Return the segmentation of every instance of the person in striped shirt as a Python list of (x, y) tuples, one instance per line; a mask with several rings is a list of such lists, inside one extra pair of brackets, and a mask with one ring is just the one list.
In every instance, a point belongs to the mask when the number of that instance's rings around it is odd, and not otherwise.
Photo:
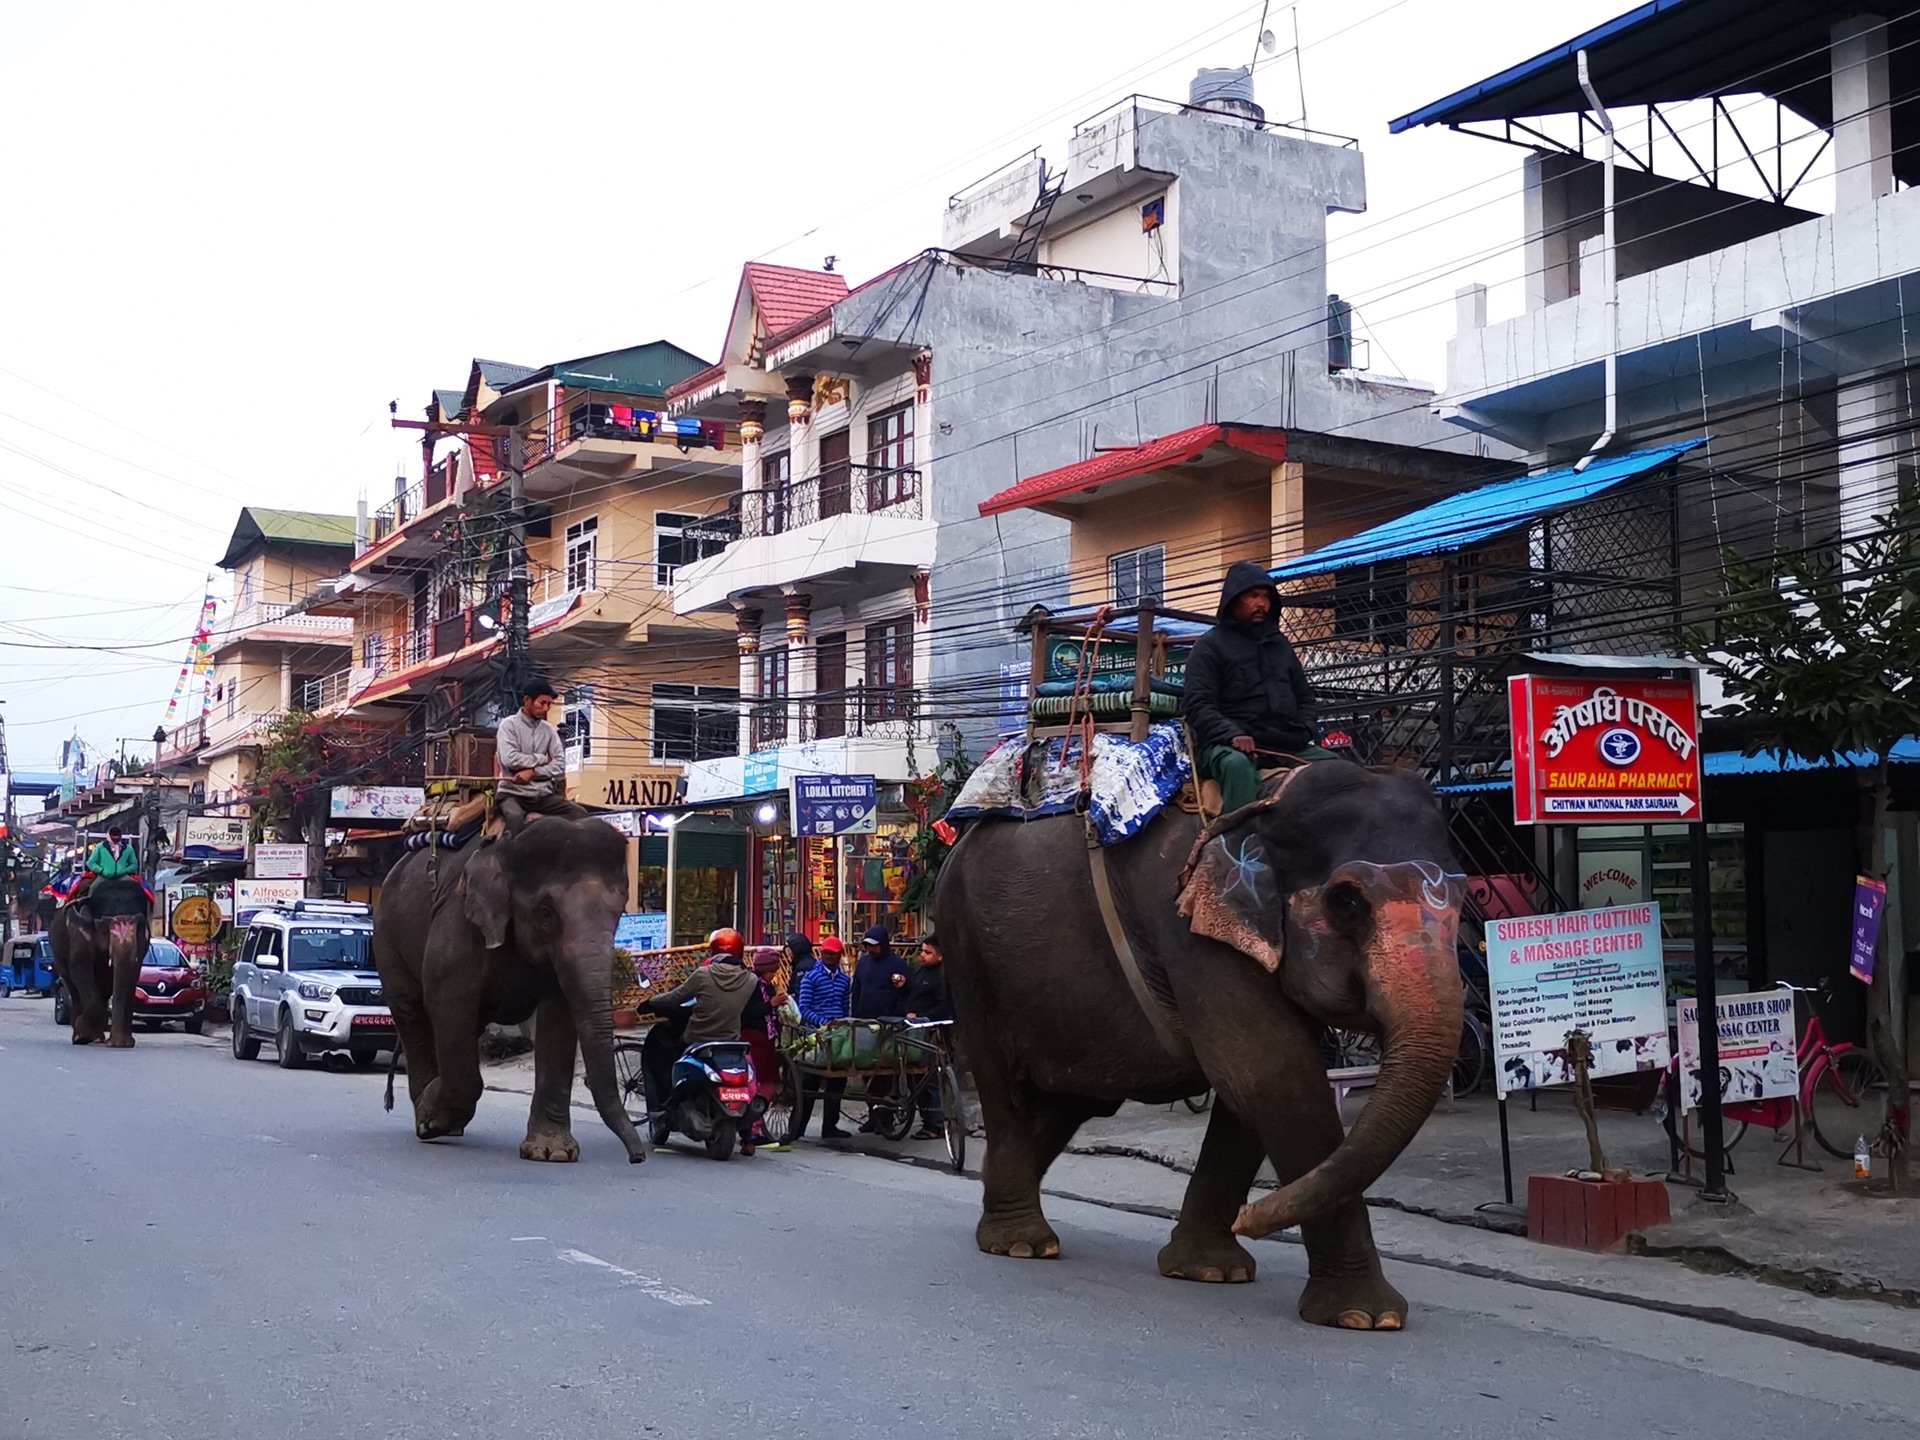
[[(811, 1031), (848, 1015), (850, 978), (841, 967), (845, 949), (838, 936), (823, 937), (816, 957), (814, 947), (803, 934), (796, 932), (787, 937), (792, 973), (800, 975), (795, 996), (802, 1021)], [(849, 1133), (839, 1126), (841, 1099), (846, 1083), (844, 1078), (834, 1079), (810, 1075), (803, 1077), (803, 1089), (793, 1130), (794, 1136), (804, 1135), (816, 1096), (820, 1098), (822, 1113), (822, 1139), (845, 1138)]]

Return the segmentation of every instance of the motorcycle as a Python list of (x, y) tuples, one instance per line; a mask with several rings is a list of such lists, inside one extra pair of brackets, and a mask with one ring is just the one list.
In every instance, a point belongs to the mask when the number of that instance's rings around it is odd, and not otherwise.
[[(750, 1137), (768, 1102), (757, 1093), (756, 1077), (748, 1044), (739, 1040), (712, 1040), (690, 1046), (672, 1062), (668, 1090), (663, 1102), (651, 1093), (658, 1064), (645, 1066), (651, 1144), (661, 1146), (676, 1132), (703, 1143), (710, 1158), (727, 1160), (743, 1136)], [(678, 1044), (691, 1007), (691, 1002), (676, 1015), (663, 1018), (649, 1034), (645, 1044)]]

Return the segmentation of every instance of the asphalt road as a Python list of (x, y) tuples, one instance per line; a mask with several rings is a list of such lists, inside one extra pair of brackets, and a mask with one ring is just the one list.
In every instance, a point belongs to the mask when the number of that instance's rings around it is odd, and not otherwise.
[(632, 1168), (589, 1111), (577, 1114), (581, 1163), (554, 1167), (518, 1160), (524, 1097), (490, 1093), (464, 1140), (420, 1145), (402, 1114), (381, 1111), (376, 1077), (237, 1064), (219, 1039), (141, 1035), (133, 1052), (72, 1048), (41, 1001), (0, 1001), (0, 1437), (312, 1437), (977, 1436), (1585, 1436), (1912, 1435), (1920, 1375), (1729, 1328), (1430, 1268), (1389, 1267), (1415, 1308), (1408, 1332), (1366, 1336), (1304, 1327), (1293, 1314), (1305, 1258), (1294, 1244), (1262, 1243), (1259, 1284), (1216, 1288), (1159, 1279), (1152, 1266), (1164, 1222), (1095, 1205), (1052, 1202), (1068, 1258), (1054, 1264), (988, 1258), (972, 1245), (977, 1185), (944, 1173), (818, 1148), (716, 1163), (689, 1149)]

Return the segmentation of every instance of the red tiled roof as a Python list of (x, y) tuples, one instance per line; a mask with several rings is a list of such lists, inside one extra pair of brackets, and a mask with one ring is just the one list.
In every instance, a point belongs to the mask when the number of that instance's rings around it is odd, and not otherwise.
[(978, 512), (984, 516), (1046, 503), (1120, 479), (1191, 461), (1213, 445), (1221, 444), (1278, 462), (1286, 457), (1286, 435), (1284, 430), (1224, 425), (1203, 425), (1153, 439), (1137, 446), (1106, 452), (1079, 462), (1028, 477), (979, 503)]
[(750, 262), (743, 266), (742, 284), (751, 294), (761, 321), (768, 333), (775, 333), (794, 325), (845, 297), (848, 292), (847, 282), (841, 274)]

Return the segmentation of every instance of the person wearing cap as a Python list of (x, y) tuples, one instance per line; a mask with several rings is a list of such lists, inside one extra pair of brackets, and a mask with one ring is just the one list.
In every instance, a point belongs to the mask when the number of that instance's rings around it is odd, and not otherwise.
[(1214, 626), (1195, 643), (1186, 664), (1180, 713), (1192, 736), (1198, 773), (1219, 783), (1224, 811), (1231, 812), (1259, 798), (1261, 757), (1320, 755), (1311, 696), (1304, 669), (1279, 624), (1280, 595), (1272, 579), (1262, 565), (1242, 559), (1228, 567)]
[[(795, 997), (803, 1025), (813, 1031), (848, 1015), (849, 978), (841, 968), (845, 946), (838, 936), (823, 936), (816, 951), (804, 934), (796, 932), (787, 937), (793, 972), (800, 976)], [(795, 1137), (804, 1134), (817, 1098), (822, 1108), (822, 1139), (846, 1138), (849, 1132), (839, 1126), (841, 1099), (846, 1087), (846, 1078), (829, 1078), (808, 1074), (802, 1076), (802, 1090), (792, 1132)]]
[[(737, 930), (723, 927), (709, 934), (709, 958), (677, 986), (641, 1002), (637, 1009), (663, 1017), (668, 1024), (655, 1026), (642, 1045), (642, 1064), (646, 1077), (649, 1108), (663, 1101), (671, 1087), (671, 1065), (692, 1045), (715, 1040), (738, 1040), (748, 1027), (765, 1023), (766, 1013), (755, 974), (744, 966), (744, 940)], [(690, 998), (694, 1003), (683, 1023), (679, 1025), (681, 1005)], [(741, 1153), (751, 1154), (750, 1136)]]
[(905, 1016), (904, 995), (908, 972), (905, 960), (891, 948), (891, 937), (885, 926), (876, 924), (866, 931), (860, 943), (860, 953), (855, 965), (850, 987), (849, 1004), (851, 1016), (864, 1019), (899, 1019)]
[(529, 680), (522, 688), (521, 709), (501, 720), (496, 732), (497, 799), (512, 802), (527, 814), (555, 815), (571, 819), (585, 819), (590, 812), (565, 797), (565, 751), (557, 731), (547, 717), (558, 695), (554, 686), (542, 677)]
[[(739, 1037), (749, 1048), (755, 1072), (757, 1091), (771, 1105), (779, 1090), (781, 1065), (777, 1044), (779, 1036), (779, 1009), (787, 1000), (786, 994), (778, 987), (777, 978), (782, 959), (781, 949), (765, 946), (755, 947), (750, 967), (755, 977), (758, 991), (758, 1002), (752, 1007), (758, 1014), (751, 1017), (743, 1011), (743, 1027)], [(765, 1146), (763, 1122), (756, 1119), (752, 1140)], [(783, 1143), (764, 1148), (783, 1150), (790, 1148)]]
[(116, 825), (108, 828), (106, 839), (93, 845), (86, 862), (86, 870), (98, 880), (109, 880), (133, 877), (139, 873), (140, 865), (136, 846), (125, 838), (121, 828)]

